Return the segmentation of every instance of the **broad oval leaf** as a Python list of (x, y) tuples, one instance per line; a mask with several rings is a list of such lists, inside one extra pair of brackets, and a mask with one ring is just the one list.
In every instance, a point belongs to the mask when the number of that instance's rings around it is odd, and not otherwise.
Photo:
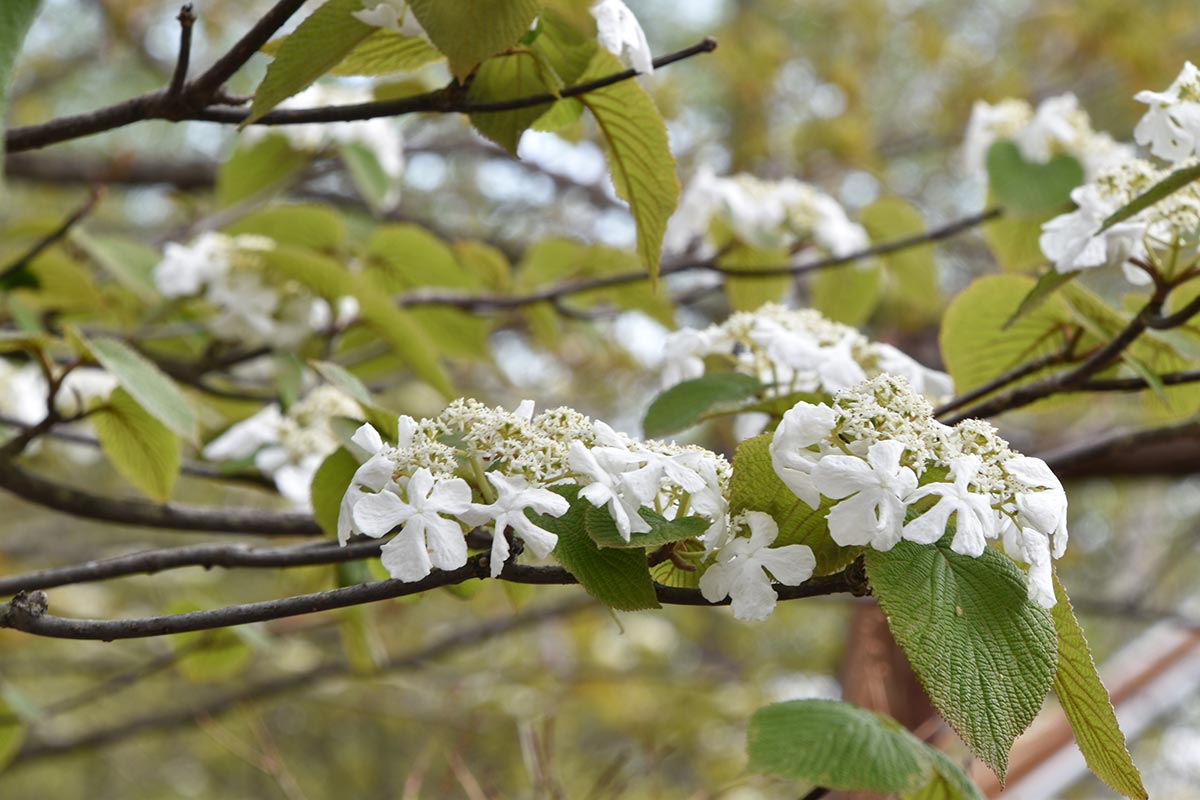
[(150, 498), (159, 502), (167, 502), (170, 498), (181, 467), (181, 444), (179, 438), (152, 416), (123, 389), (116, 388), (106, 403), (89, 416), (103, 452), (118, 473)]
[(658, 395), (647, 410), (643, 423), (643, 432), (646, 437), (654, 438), (684, 430), (701, 422), (704, 415), (718, 407), (752, 398), (763, 388), (760, 380), (737, 372), (708, 374), (673, 386)]
[(340, 448), (326, 458), (313, 476), (310, 492), (314, 518), (325, 533), (331, 536), (337, 536), (337, 524), (341, 502), (359, 465), (358, 460), (345, 448)]
[(1056, 655), (1055, 634), (1049, 611), (1028, 601), (1025, 575), (1011, 560), (990, 548), (977, 559), (952, 552), (949, 535), (933, 546), (902, 541), (889, 551), (866, 551), (867, 575), (894, 636), (935, 706), (974, 752), (1003, 780), (1011, 745), (1037, 715), (1054, 678)]
[(489, 57), (513, 46), (526, 34), (544, 4), (540, 0), (410, 0), (409, 7), (426, 32), (436, 48), (447, 57), (452, 73), (461, 81), (479, 64)]
[(621, 537), (615, 522), (607, 509), (589, 506), (585, 510), (585, 526), (590, 537), (601, 548), (637, 549), (646, 550), (700, 536), (706, 531), (710, 524), (706, 519), (696, 516), (691, 516), (670, 520), (646, 508), (640, 509), (640, 515), (651, 527), (650, 531), (632, 534), (628, 543)]
[[(556, 92), (558, 88), (550, 78), (545, 67), (532, 51), (523, 50), (489, 59), (479, 66), (468, 89), (467, 96), (469, 103), (490, 103), (508, 101), (526, 97)], [(472, 113), (469, 118), (478, 132), (515, 155), (522, 133), (551, 108), (551, 103), (506, 111)]]
[(1059, 154), (1044, 164), (1026, 161), (1016, 144), (1010, 141), (998, 141), (991, 146), (987, 154), (987, 168), (990, 191), (1003, 206), (1024, 213), (1036, 213), (1067, 206), (1070, 202), (1070, 191), (1084, 182), (1083, 168), (1074, 157)]
[(113, 375), (133, 399), (152, 416), (176, 434), (194, 442), (196, 436), (196, 420), (187, 400), (172, 379), (146, 358), (119, 340), (104, 337), (104, 339), (84, 340), (85, 345), (97, 362)]
[(894, 720), (842, 702), (812, 699), (779, 703), (759, 709), (750, 720), (748, 736), (749, 768), (754, 771), (810, 783), (836, 790), (876, 792), (889, 795), (916, 791), (927, 783), (931, 774), (931, 762), (924, 745)]

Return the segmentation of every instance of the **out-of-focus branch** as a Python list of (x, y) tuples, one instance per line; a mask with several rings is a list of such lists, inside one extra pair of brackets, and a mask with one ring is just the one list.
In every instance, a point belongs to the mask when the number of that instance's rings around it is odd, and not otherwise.
[(1041, 456), (1058, 476), (1064, 478), (1130, 474), (1192, 472), (1200, 470), (1200, 421), (1192, 421), (1158, 428), (1121, 432), (1062, 447)]
[[(47, 599), (43, 592), (20, 593), (0, 608), (0, 626), (53, 638), (112, 641), (118, 639), (142, 638), (226, 627), (342, 608), (412, 595), (490, 575), (488, 555), (478, 555), (456, 570), (436, 571), (419, 581), (385, 580), (305, 595), (180, 614), (120, 620), (91, 620), (56, 617), (46, 613)], [(856, 564), (839, 573), (814, 578), (796, 587), (778, 586), (776, 590), (780, 601), (841, 593), (866, 594), (867, 586), (861, 565)], [(554, 567), (534, 567), (508, 563), (501, 572), (500, 579), (520, 583), (543, 585), (568, 585), (577, 583), (577, 579), (565, 569)], [(655, 585), (659, 602), (676, 605), (727, 605), (730, 599), (713, 603), (704, 598), (699, 590)]]
[(76, 225), (93, 211), (103, 195), (102, 187), (93, 186), (87, 199), (56, 228), (41, 238), (30, 248), (0, 270), (0, 282), (29, 264), (47, 249), (62, 240), (72, 229)]
[(114, 498), (90, 493), (57, 483), (28, 472), (12, 464), (2, 464), (0, 468), (0, 487), (21, 499), (68, 515), (118, 524), (181, 531), (278, 536), (320, 536), (324, 533), (309, 514), (293, 512), (273, 512), (247, 508), (213, 508), (151, 503), (139, 500)]
[[(211, 718), (248, 704), (259, 703), (299, 689), (333, 679), (358, 675), (349, 663), (338, 661), (317, 666), (307, 671), (258, 682), (189, 707), (156, 712), (136, 717), (71, 738), (52, 741), (30, 739), (9, 764), (9, 769), (47, 758), (106, 747), (142, 733), (167, 731), (188, 727), (199, 720)], [(597, 607), (591, 598), (577, 597), (562, 603), (516, 615), (506, 619), (492, 620), (452, 633), (408, 654), (392, 658), (380, 665), (376, 674), (414, 670), (433, 660), (459, 650), (479, 645), (517, 631)]]

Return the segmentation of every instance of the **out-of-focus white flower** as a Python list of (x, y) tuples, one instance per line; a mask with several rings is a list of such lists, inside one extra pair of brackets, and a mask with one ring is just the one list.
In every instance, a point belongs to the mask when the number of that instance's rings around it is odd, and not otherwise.
[(598, 40), (601, 46), (621, 59), (631, 67), (644, 74), (650, 74), (654, 71), (653, 56), (644, 32), (632, 11), (620, 0), (600, 0), (591, 6), (590, 11), (596, 22)]
[(772, 585), (772, 577), (781, 584), (795, 586), (811, 577), (815, 568), (815, 558), (809, 546), (794, 544), (776, 548), (769, 547), (778, 537), (778, 526), (771, 516), (762, 512), (748, 512), (745, 521), (750, 530), (750, 537), (735, 536), (717, 552), (716, 560), (701, 576), (699, 587), (704, 597), (711, 602), (717, 602), (727, 597), (731, 598), (732, 611), (736, 618), (748, 621), (763, 621), (772, 613), (777, 602), (777, 594)]
[(486, 477), (497, 492), (497, 500), (487, 505), (472, 503), (468, 510), (459, 515), (460, 519), (470, 525), (480, 525), (489, 521), (494, 521), (494, 529), (490, 562), (491, 577), (498, 577), (510, 555), (509, 544), (504, 534), (505, 529), (511, 527), (539, 558), (545, 558), (557, 544), (558, 536), (536, 525), (526, 515), (527, 509), (559, 518), (569, 510), (569, 504), (565, 498), (546, 489), (532, 486), (521, 476), (509, 477), (496, 473), (487, 473)]
[(876, 367), (882, 372), (903, 377), (915, 391), (924, 396), (938, 400), (952, 396), (954, 392), (953, 380), (947, 373), (926, 367), (894, 346), (884, 343), (873, 343), (872, 349), (876, 357)]
[(1179, 74), (1165, 92), (1141, 91), (1133, 99), (1150, 107), (1135, 127), (1134, 136), (1137, 144), (1150, 146), (1153, 155), (1171, 162), (1179, 162), (1191, 156), (1200, 144), (1200, 70), (1188, 60)]
[(989, 495), (971, 491), (968, 486), (977, 477), (982, 461), (977, 455), (966, 455), (951, 460), (949, 475), (952, 481), (929, 484), (916, 489), (907, 499), (910, 504), (930, 495), (940, 498), (934, 506), (904, 525), (903, 534), (905, 539), (923, 544), (931, 544), (940, 540), (945, 533), (951, 514), (956, 518), (956, 531), (950, 547), (955, 552), (974, 557), (982, 555), (988, 540), (996, 537), (996, 520)]
[(988, 151), (995, 142), (1005, 140), (1014, 140), (1033, 117), (1033, 110), (1027, 101), (1013, 98), (1007, 98), (994, 105), (981, 100), (974, 103), (965, 133), (962, 149), (962, 159), (964, 170), (969, 174), (983, 174), (986, 169), (986, 158)]
[(428, 39), (427, 34), (404, 0), (383, 0), (351, 14), (361, 22), (369, 26), (383, 28), (403, 35)]
[(470, 486), (460, 478), (435, 478), (428, 469), (421, 468), (413, 474), (404, 490), (407, 499), (402, 499), (393, 491), (385, 490), (375, 494), (366, 494), (354, 505), (353, 516), (357, 529), (368, 536), (381, 537), (400, 525), (401, 529), (382, 549), (382, 563), (392, 577), (407, 582), (417, 581), (429, 575), (434, 566), (442, 570), (456, 569), (466, 564), (467, 550), (463, 529), (459, 522), (441, 515), (458, 515), (467, 511), (471, 502)]
[(890, 550), (902, 537), (904, 519), (909, 496), (917, 486), (917, 478), (912, 469), (899, 463), (906, 447), (898, 441), (882, 441), (870, 446), (865, 460), (854, 456), (828, 455), (822, 458), (813, 470), (813, 485), (826, 497), (842, 500), (830, 510), (828, 521), (831, 537), (841, 546), (869, 545), (880, 551)]
[(820, 493), (813, 482), (812, 472), (822, 455), (822, 451), (814, 451), (810, 448), (829, 438), (835, 423), (834, 410), (822, 403), (818, 405), (800, 401), (793, 408), (786, 412), (774, 434), (769, 449), (774, 469), (781, 479), (796, 495), (814, 510), (820, 506)]

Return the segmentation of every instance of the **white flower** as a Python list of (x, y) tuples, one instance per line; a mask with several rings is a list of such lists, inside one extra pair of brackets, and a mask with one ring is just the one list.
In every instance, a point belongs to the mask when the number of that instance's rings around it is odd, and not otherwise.
[(965, 133), (962, 151), (963, 168), (969, 174), (984, 174), (986, 167), (986, 156), (991, 146), (997, 141), (1014, 139), (1033, 117), (1033, 110), (1025, 100), (1007, 98), (994, 105), (981, 100), (974, 103)]
[(1135, 95), (1134, 100), (1149, 105), (1149, 109), (1136, 126), (1134, 133), (1135, 141), (1141, 145), (1150, 145), (1151, 154), (1172, 162), (1179, 162), (1192, 154), (1200, 140), (1200, 71), (1189, 60), (1166, 92), (1142, 91)]
[(1053, 218), (1043, 225), (1039, 245), (1043, 253), (1054, 262), (1055, 271), (1065, 273), (1106, 265), (1122, 265), (1128, 280), (1135, 285), (1143, 285), (1151, 279), (1146, 273), (1126, 263), (1129, 258), (1144, 256), (1145, 250), (1141, 240), (1146, 224), (1135, 219), (1119, 222), (1096, 236), (1105, 219), (1123, 203), (1104, 197), (1094, 184), (1086, 184), (1073, 190), (1070, 197), (1077, 206), (1076, 211)]
[(954, 392), (953, 380), (947, 373), (926, 367), (894, 346), (884, 343), (873, 343), (870, 348), (876, 356), (876, 367), (882, 372), (903, 377), (916, 392), (927, 397), (940, 399), (952, 396)]
[(1061, 483), (1050, 468), (1042, 459), (1026, 456), (1016, 456), (1005, 461), (1003, 467), (1007, 473), (1030, 490), (1016, 494), (1015, 502), (1023, 528), (1030, 527), (1045, 536), (1053, 543), (1053, 558), (1060, 558), (1065, 551), (1068, 539), (1067, 522), (1067, 498)]
[(223, 234), (208, 232), (202, 234), (187, 245), (172, 242), (165, 244), (163, 259), (152, 271), (156, 287), (161, 294), (169, 298), (184, 297), (198, 294), (205, 285), (216, 277), (228, 270), (230, 254), (234, 244), (231, 238)]
[(632, 454), (615, 447), (598, 447), (590, 449), (577, 441), (572, 441), (569, 450), (569, 465), (573, 471), (592, 480), (580, 490), (580, 496), (585, 498), (595, 507), (607, 506), (621, 537), (628, 542), (632, 533), (650, 531), (650, 525), (638, 514), (642, 504), (635, 498), (623, 492), (620, 482), (621, 475), (634, 463), (631, 459)]
[(644, 74), (650, 74), (654, 72), (653, 57), (646, 36), (632, 11), (620, 0), (600, 0), (591, 6), (590, 11), (596, 22), (598, 40), (601, 46), (615, 55), (622, 58), (629, 66)]
[(401, 529), (382, 549), (382, 563), (392, 577), (407, 582), (417, 581), (429, 575), (433, 566), (443, 570), (454, 570), (466, 564), (467, 550), (462, 527), (458, 521), (446, 518), (441, 514), (458, 515), (467, 511), (471, 502), (470, 486), (460, 478), (435, 478), (428, 469), (421, 468), (415, 471), (405, 488), (406, 500), (402, 500), (395, 492), (387, 490), (362, 496), (353, 507), (353, 518), (357, 529), (368, 536), (381, 537), (400, 524)]
[(859, 363), (855, 360), (852, 348), (858, 337), (857, 332), (852, 330), (832, 345), (824, 346), (812, 335), (802, 331), (789, 330), (770, 318), (760, 318), (756, 322), (749, 337), (764, 349), (771, 362), (804, 373), (814, 374), (817, 379), (817, 387), (826, 392), (833, 393), (857, 384), (866, 379), (867, 375)]
[(427, 34), (414, 14), (410, 12), (404, 0), (382, 0), (374, 5), (352, 13), (352, 16), (364, 24), (374, 27), (383, 28), (406, 36), (428, 38)]
[(812, 476), (814, 486), (826, 497), (843, 500), (830, 510), (828, 521), (831, 537), (841, 546), (869, 545), (879, 550), (890, 550), (901, 538), (908, 497), (917, 486), (917, 478), (913, 470), (899, 463), (906, 447), (901, 442), (887, 440), (870, 446), (865, 460), (854, 456), (828, 455), (823, 457), (814, 468)]
[(736, 537), (728, 541), (717, 554), (716, 561), (700, 577), (699, 586), (704, 598), (714, 603), (730, 596), (734, 617), (748, 621), (763, 621), (772, 613), (778, 600), (770, 577), (785, 585), (796, 586), (810, 578), (815, 568), (815, 559), (809, 546), (795, 544), (777, 548), (768, 547), (778, 536), (778, 526), (771, 516), (762, 512), (750, 512), (745, 516), (751, 537)]
[(248, 458), (256, 453), (262, 447), (277, 443), (283, 415), (279, 404), (271, 404), (249, 417), (230, 426), (226, 431), (206, 445), (202, 451), (202, 456), (206, 459), (214, 461), (238, 460)]
[(1018, 528), (1009, 521), (1011, 528), (1005, 535), (1005, 549), (1011, 557), (1029, 564), (1027, 597), (1045, 608), (1052, 608), (1056, 603), (1053, 582), (1050, 541), (1044, 534), (1032, 528), (1026, 527)]
[(786, 412), (774, 434), (769, 449), (774, 470), (780, 478), (796, 495), (814, 510), (820, 505), (820, 493), (813, 483), (812, 472), (822, 454), (809, 449), (814, 445), (827, 440), (833, 429), (836, 419), (834, 410), (825, 404), (816, 405), (801, 401)]
[(569, 504), (565, 498), (545, 488), (533, 487), (521, 476), (506, 476), (490, 471), (486, 476), (498, 493), (497, 500), (487, 505), (472, 503), (469, 509), (458, 516), (461, 520), (470, 525), (479, 525), (489, 521), (495, 521), (490, 562), (491, 577), (498, 577), (510, 555), (510, 546), (504, 534), (506, 528), (511, 527), (539, 558), (545, 558), (557, 544), (557, 535), (535, 525), (525, 513), (528, 508), (540, 513), (558, 517), (569, 511)]
[(417, 423), (411, 416), (403, 415), (398, 418), (397, 448), (391, 448), (385, 443), (377, 430), (369, 424), (362, 424), (351, 438), (352, 443), (368, 454), (368, 458), (355, 472), (339, 507), (338, 528), (339, 543), (344, 546), (355, 529), (353, 518), (353, 507), (364, 495), (363, 489), (376, 493), (391, 485), (400, 486), (392, 483), (395, 470), (394, 455), (397, 449), (407, 448), (411, 446)]
[(939, 482), (920, 487), (908, 497), (908, 502), (912, 503), (924, 497), (935, 495), (940, 497), (937, 504), (903, 526), (903, 538), (922, 544), (931, 544), (941, 539), (945, 532), (950, 515), (955, 515), (956, 531), (950, 547), (954, 552), (974, 557), (981, 555), (986, 547), (986, 540), (996, 537), (996, 520), (989, 495), (970, 491), (968, 486), (976, 477), (983, 461), (977, 455), (965, 455), (953, 459), (950, 464), (951, 483)]
[(65, 417), (71, 417), (84, 413), (99, 403), (106, 402), (118, 385), (118, 380), (114, 375), (102, 369), (86, 367), (72, 369), (62, 380), (55, 398), (55, 408), (57, 413)]

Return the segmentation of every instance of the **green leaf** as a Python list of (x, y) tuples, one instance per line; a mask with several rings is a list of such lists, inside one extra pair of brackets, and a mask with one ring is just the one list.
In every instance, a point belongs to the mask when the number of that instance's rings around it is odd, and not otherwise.
[(875, 792), (888, 795), (915, 791), (928, 782), (931, 770), (931, 763), (925, 746), (894, 720), (841, 702), (815, 699), (793, 701), (767, 706), (756, 711), (749, 722), (748, 749), (751, 770), (809, 783), (836, 790)]
[(282, 42), (262, 81), (255, 91), (249, 115), (241, 126), (250, 124), (267, 113), (282, 101), (298, 93), (335, 67), (361, 43), (378, 29), (356, 20), (351, 14), (363, 8), (362, 0), (328, 0), (308, 17)]
[(316, 360), (309, 360), (309, 364), (324, 380), (344, 393), (366, 408), (373, 407), (377, 405), (370, 391), (356, 376), (340, 365), (333, 362)]
[(890, 551), (867, 550), (865, 558), (868, 577), (892, 632), (933, 703), (971, 749), (1003, 779), (1011, 745), (1035, 718), (1053, 681), (1056, 657), (1054, 629), (1048, 611), (1027, 600), (1026, 576), (1010, 559), (989, 548), (977, 559), (952, 552), (949, 535), (933, 546), (901, 541)]
[(618, 610), (633, 611), (660, 607), (649, 573), (644, 548), (600, 548), (589, 535), (585, 519), (590, 503), (578, 496), (579, 486), (558, 486), (551, 489), (571, 502), (570, 509), (559, 518), (527, 512), (530, 519), (540, 527), (558, 535), (559, 539), (553, 554), (564, 567), (576, 577), (587, 592), (610, 607)]
[(195, 441), (197, 432), (196, 420), (186, 398), (171, 378), (164, 373), (153, 363), (121, 341), (110, 338), (87, 340), (80, 337), (89, 351), (99, 364), (116, 377), (119, 383), (142, 408), (176, 434), (190, 441)]
[(358, 142), (342, 142), (338, 148), (339, 154), (350, 175), (352, 182), (360, 195), (374, 214), (382, 215), (394, 207), (399, 198), (398, 183), (393, 177), (387, 174), (374, 150)]
[[(0, 773), (10, 763), (20, 750), (25, 740), (27, 732), (27, 726), (15, 712), (11, 704), (5, 700), (0, 699)], [(3, 12), (0, 12), (0, 20), (3, 16)]]
[(601, 548), (638, 549), (647, 550), (671, 543), (693, 538), (702, 535), (711, 523), (702, 517), (692, 516), (669, 520), (649, 509), (640, 509), (640, 515), (652, 527), (649, 532), (631, 534), (631, 541), (627, 542), (620, 536), (615, 522), (605, 506), (598, 508), (588, 504), (584, 519), (587, 532), (594, 542)]
[(860, 326), (868, 319), (878, 306), (882, 291), (880, 268), (878, 264), (868, 261), (831, 269), (821, 270), (810, 276), (808, 287), (812, 306), (830, 319), (852, 326)]
[(315, 204), (276, 204), (256, 211), (225, 227), (223, 231), (232, 236), (249, 234), (268, 237), (278, 244), (321, 250), (334, 250), (340, 247), (346, 239), (346, 227), (342, 217), (329, 207)]
[[(467, 98), (469, 103), (490, 103), (507, 101), (530, 96), (556, 92), (559, 87), (548, 81), (546, 71), (532, 52), (524, 50), (490, 59), (479, 66), (468, 89)], [(515, 155), (522, 133), (551, 108), (551, 102), (535, 106), (508, 111), (475, 113), (470, 115), (471, 122), (478, 132)]]
[(1076, 740), (1090, 770), (1115, 791), (1126, 797), (1145, 800), (1148, 796), (1140, 775), (1129, 754), (1108, 694), (1095, 667), (1088, 645), (1064, 589), (1055, 574), (1054, 581), (1056, 604), (1051, 611), (1057, 636), (1058, 662), (1053, 684), (1054, 691), (1074, 732)]
[(577, 83), (586, 71), (598, 47), (595, 38), (574, 27), (562, 16), (552, 8), (547, 8), (539, 16), (540, 33), (529, 47), (546, 63), (550, 65), (562, 83), (568, 85)]
[(217, 170), (215, 195), (218, 207), (227, 208), (250, 198), (264, 198), (285, 188), (310, 163), (311, 155), (293, 148), (290, 140), (280, 133), (273, 132), (252, 142), (241, 140)]
[[(975, 280), (952, 301), (943, 318), (939, 341), (944, 362), (959, 392), (966, 392), (1034, 359), (1059, 351), (1065, 341), (1062, 332), (1072, 320), (1057, 296), (1014, 320), (1014, 314), (1034, 287), (1033, 278), (1014, 275), (990, 275)], [(1010, 385), (1014, 386), (1036, 379), (1042, 373), (1035, 373)]]
[(117, 388), (106, 403), (89, 416), (104, 454), (120, 475), (149, 497), (159, 502), (167, 502), (170, 498), (181, 467), (181, 446), (179, 438), (156, 418), (152, 416), (124, 389)]
[[(932, 244), (925, 244), (878, 257), (885, 267), (884, 303), (889, 308), (894, 308), (901, 318), (914, 324), (922, 324), (934, 320), (941, 308), (941, 294)], [(872, 244), (880, 244), (923, 233), (928, 227), (922, 214), (909, 202), (897, 197), (883, 197), (862, 209), (858, 214), (858, 221), (867, 231)]]
[(543, 5), (542, 0), (410, 0), (409, 6), (437, 49), (446, 55), (453, 75), (461, 81), (479, 64), (489, 57), (513, 46), (524, 36)]
[[(40, 0), (5, 0), (0, 5), (0, 132), (2, 132), (8, 104), (8, 92), (12, 81), (13, 69), (27, 33), (35, 18), (41, 5)], [(0, 136), (0, 189), (3, 185), (4, 140)]]
[(1007, 330), (1018, 319), (1042, 306), (1043, 303), (1059, 289), (1080, 275), (1078, 271), (1065, 273), (1061, 273), (1052, 268), (1041, 276), (1021, 301), (1011, 317), (1005, 322), (1003, 329)]
[(990, 147), (987, 156), (987, 167), (990, 191), (1003, 206), (1024, 213), (1036, 213), (1067, 206), (1070, 202), (1070, 191), (1084, 182), (1083, 168), (1077, 160), (1067, 155), (1057, 155), (1045, 164), (1026, 161), (1015, 143), (1008, 141), (998, 141)]
[(338, 76), (358, 76), (381, 77), (419, 69), (443, 58), (441, 54), (420, 37), (406, 36), (387, 29), (376, 29), (347, 54), (328, 74)]
[(133, 292), (142, 302), (155, 303), (160, 300), (152, 275), (155, 267), (162, 258), (158, 250), (134, 239), (114, 236), (93, 236), (77, 228), (71, 232), (71, 242), (87, 254), (89, 258), (121, 285)]
[[(208, 631), (199, 631), (172, 635), (169, 639), (172, 647), (183, 654), (176, 663), (176, 668), (188, 681), (203, 683), (227, 681), (234, 678), (242, 672), (248, 664), (252, 655), (250, 644), (252, 636), (244, 626)], [(170, 608), (171, 613), (184, 613), (201, 610), (198, 606), (190, 603), (176, 603)]]
[(713, 373), (672, 386), (657, 396), (648, 409), (643, 422), (644, 435), (649, 438), (655, 438), (689, 428), (701, 422), (704, 415), (721, 405), (735, 403), (756, 396), (763, 386), (756, 378), (739, 373)]
[[(592, 114), (606, 142), (611, 175), (617, 195), (628, 202), (637, 227), (637, 252), (652, 278), (657, 278), (663, 238), (668, 220), (678, 204), (680, 187), (662, 116), (650, 97), (635, 80), (626, 80), (583, 95), (578, 98)], [(623, 71), (622, 63), (607, 50), (598, 49), (588, 69), (581, 78), (581, 83)]]
[(1200, 178), (1200, 165), (1194, 165), (1176, 170), (1148, 190), (1114, 212), (1106, 218), (1096, 234), (1103, 232), (1112, 226), (1133, 216)]
[[(1041, 251), (1039, 240), (1043, 224), (1058, 215), (1058, 209), (1034, 214), (1023, 214), (1006, 210), (1005, 214), (984, 224), (981, 231), (992, 255), (1002, 271), (1026, 274), (1039, 270), (1048, 260)], [(989, 203), (995, 198), (989, 196)]]
[(816, 559), (815, 575), (825, 575), (838, 571), (853, 561), (863, 549), (859, 547), (842, 547), (836, 544), (828, 533), (827, 514), (834, 501), (822, 498), (822, 504), (816, 511), (797, 497), (779, 478), (772, 464), (769, 449), (773, 434), (766, 433), (742, 442), (735, 452), (730, 489), (730, 513), (735, 514), (745, 510), (763, 511), (771, 515), (778, 525), (780, 533), (774, 545), (804, 544), (811, 548)]
[[(724, 284), (725, 291), (732, 309), (739, 311), (752, 311), (766, 303), (781, 300), (795, 281), (791, 275), (765, 276), (738, 278), (726, 273)], [(724, 271), (735, 272), (741, 269), (783, 266), (789, 261), (787, 251), (783, 248), (766, 250), (735, 243), (718, 256), (718, 264)]]
[(903, 796), (903, 800), (986, 800), (985, 795), (970, 779), (967, 774), (944, 754), (928, 746), (925, 750), (932, 760), (933, 769), (930, 782), (919, 791)]
[(341, 502), (359, 465), (358, 460), (345, 448), (340, 448), (325, 459), (313, 477), (310, 491), (314, 518), (323, 531), (330, 536), (337, 536), (337, 524)]

